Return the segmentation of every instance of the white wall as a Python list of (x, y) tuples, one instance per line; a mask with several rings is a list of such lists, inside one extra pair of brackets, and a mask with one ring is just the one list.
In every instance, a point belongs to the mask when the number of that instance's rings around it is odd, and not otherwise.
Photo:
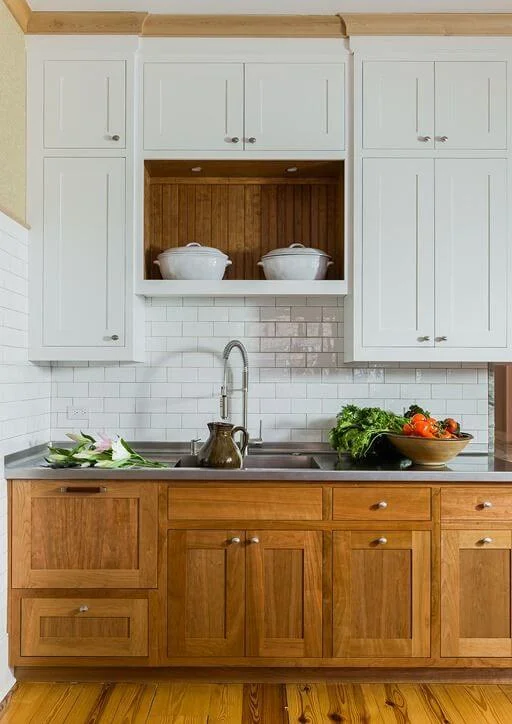
[(6, 610), (7, 606), (7, 522), (6, 489), (3, 466), (3, 455), (49, 440), (50, 414), (51, 369), (47, 367), (35, 367), (28, 362), (27, 341), (28, 299), (27, 259), (28, 255), (27, 230), (0, 212), (0, 700), (15, 682), (7, 664)]
[[(57, 441), (71, 430), (120, 432), (131, 440), (186, 440), (206, 434), (206, 422), (219, 418), (219, 395), (222, 378), (222, 349), (230, 338), (240, 338), (248, 348), (250, 360), (250, 394), (249, 425), (251, 434), (257, 435), (260, 417), (263, 421), (263, 438), (268, 441), (324, 441), (342, 405), (351, 402), (366, 406), (381, 406), (400, 412), (414, 402), (424, 405), (436, 416), (454, 416), (462, 421), (463, 428), (475, 435), (474, 450), (487, 450), (488, 404), (488, 370), (486, 364), (427, 364), (409, 363), (344, 365), (343, 360), (344, 328), (342, 298), (247, 298), (238, 299), (208, 298), (148, 299), (146, 307), (148, 364), (60, 364), (52, 369), (52, 435)], [(71, 407), (88, 409), (87, 418), (79, 422), (68, 415)], [(235, 365), (241, 364), (237, 350), (231, 356)], [(240, 421), (238, 403), (234, 411), (234, 421)], [(240, 387), (240, 377), (236, 374), (234, 387)]]

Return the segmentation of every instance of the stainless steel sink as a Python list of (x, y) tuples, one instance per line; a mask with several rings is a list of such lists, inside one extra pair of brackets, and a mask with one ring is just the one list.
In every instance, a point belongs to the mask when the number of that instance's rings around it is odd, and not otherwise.
[[(305, 469), (320, 469), (320, 466), (312, 455), (304, 454), (271, 454), (260, 453), (252, 455), (245, 456), (243, 468), (256, 470), (260, 469), (278, 469), (282, 470)], [(175, 467), (180, 467), (195, 468), (199, 467), (197, 457), (192, 455), (183, 455), (177, 463)]]

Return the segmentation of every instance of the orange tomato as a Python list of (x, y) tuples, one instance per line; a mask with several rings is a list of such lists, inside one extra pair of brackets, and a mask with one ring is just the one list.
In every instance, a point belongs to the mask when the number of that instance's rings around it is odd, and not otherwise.
[(413, 425), (419, 422), (423, 422), (427, 421), (427, 420), (426, 416), (420, 413), (417, 413), (411, 418), (411, 422)]
[(403, 426), (402, 430), (403, 434), (409, 436), (414, 434), (414, 428), (411, 424), (407, 423)]
[(422, 421), (420, 420), (414, 423), (414, 434), (424, 437), (434, 437), (433, 433), (431, 429), (431, 426), (426, 419)]

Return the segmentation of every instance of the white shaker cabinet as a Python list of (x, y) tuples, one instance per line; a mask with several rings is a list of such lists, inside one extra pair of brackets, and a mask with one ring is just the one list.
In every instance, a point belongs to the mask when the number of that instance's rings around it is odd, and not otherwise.
[(362, 285), (363, 345), (370, 347), (431, 347), (434, 342), (434, 161), (430, 159), (366, 159), (363, 164), (362, 275), (357, 283)]
[(207, 150), (226, 151), (240, 149), (243, 145), (243, 63), (197, 63), (149, 62), (144, 65), (143, 85), (143, 105), (144, 149), (149, 150)]
[(426, 151), (434, 149), (444, 151), (452, 149), (469, 150), (501, 150), (507, 148), (507, 96), (506, 63), (502, 61), (372, 61), (363, 61), (362, 78), (363, 89), (362, 110), (363, 148), (368, 149), (385, 149)]
[(43, 84), (44, 144), (45, 148), (66, 149), (113, 149), (125, 147), (125, 109), (126, 63), (121, 60), (46, 60), (44, 64), (44, 75)]
[(486, 347), (505, 347), (507, 343), (507, 194), (507, 161), (502, 159), (444, 159), (436, 161), (435, 205), (436, 209), (436, 345), (459, 348)]
[(344, 64), (310, 63), (246, 63), (245, 68), (245, 148), (252, 151), (321, 150), (340, 151), (344, 149)]
[(33, 351), (32, 359), (121, 359), (131, 357), (123, 352), (126, 345), (126, 301), (125, 158), (46, 158), (44, 162), (44, 176), (42, 266), (43, 279), (40, 304), (31, 312), (36, 320), (41, 320), (38, 329), (39, 349)]

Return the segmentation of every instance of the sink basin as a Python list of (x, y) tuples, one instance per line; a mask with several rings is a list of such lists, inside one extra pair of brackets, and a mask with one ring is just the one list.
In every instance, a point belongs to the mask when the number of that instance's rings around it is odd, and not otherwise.
[[(284, 470), (303, 469), (319, 469), (320, 467), (313, 456), (306, 454), (254, 454), (245, 457), (243, 468), (256, 470), (260, 469), (280, 469)], [(199, 467), (197, 460), (197, 456), (189, 455), (184, 455), (177, 463), (175, 467), (190, 467), (195, 468)]]

